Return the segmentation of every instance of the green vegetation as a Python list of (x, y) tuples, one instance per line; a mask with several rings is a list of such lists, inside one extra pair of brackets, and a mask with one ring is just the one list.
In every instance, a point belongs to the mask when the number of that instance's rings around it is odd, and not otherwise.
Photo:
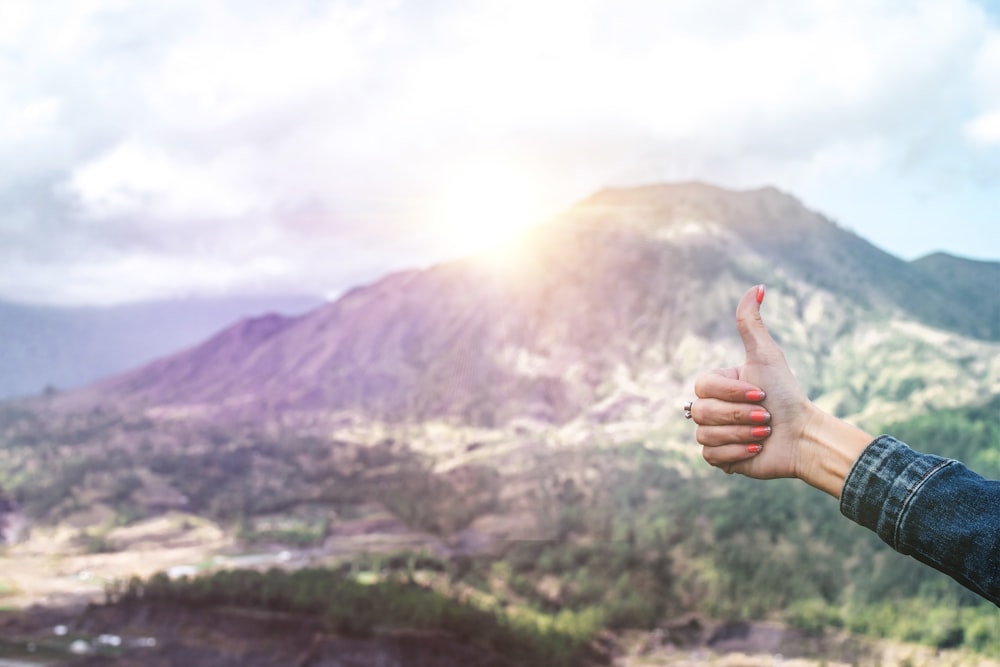
[(580, 665), (596, 656), (588, 647), (598, 627), (585, 617), (569, 614), (550, 616), (511, 613), (500, 608), (479, 606), (450, 597), (403, 577), (391, 576), (363, 584), (344, 567), (339, 570), (308, 568), (290, 572), (274, 569), (263, 572), (248, 570), (230, 570), (193, 578), (170, 579), (162, 573), (144, 581), (134, 579), (109, 593), (109, 602), (120, 604), (167, 601), (204, 608), (236, 606), (307, 615), (320, 620), (327, 629), (346, 635), (364, 637), (397, 629), (435, 630), (451, 634), (459, 641), (473, 644), (510, 660), (511, 664), (559, 667)]
[(6, 597), (14, 595), (18, 593), (17, 587), (13, 584), (9, 582), (4, 580), (0, 580), (0, 598)]
[[(145, 583), (142, 596), (225, 600), (231, 587), (245, 586), (235, 603), (321, 614), (332, 627), (354, 633), (375, 632), (382, 625), (444, 628), (459, 635), (466, 623), (491, 642), (514, 646), (544, 645), (549, 664), (557, 664), (604, 628), (650, 628), (690, 611), (728, 620), (781, 620), (809, 632), (842, 631), (1000, 654), (1000, 611), (949, 579), (910, 558), (894, 553), (870, 532), (845, 520), (830, 497), (793, 480), (761, 482), (723, 475), (691, 457), (632, 444), (613, 448), (539, 448), (525, 451), (521, 478), (502, 477), (487, 456), (442, 473), (403, 443), (388, 440), (368, 445), (295, 436), (264, 436), (248, 428), (197, 427), (184, 421), (155, 427), (106, 412), (74, 417), (75, 421), (44, 423), (29, 413), (0, 415), (0, 483), (34, 516), (54, 521), (103, 504), (108, 511), (80, 537), (88, 551), (110, 549), (107, 528), (162, 509), (181, 497), (186, 510), (229, 522), (247, 542), (279, 542), (294, 546), (318, 546), (331, 532), (331, 521), (352, 521), (368, 506), (384, 507), (415, 529), (451, 537), (483, 515), (530, 510), (546, 540), (512, 541), (491, 556), (458, 556), (448, 563), (413, 555), (353, 560), (347, 573), (306, 572), (346, 602), (298, 602), (293, 591), (310, 589), (292, 574), (240, 575), (219, 573), (203, 581)], [(923, 415), (884, 429), (921, 450), (958, 458), (986, 476), (1000, 478), (1000, 396), (983, 405)], [(448, 594), (418, 585), (412, 574), (422, 570), (451, 587)], [(471, 591), (490, 603), (472, 604), (462, 596)], [(374, 572), (371, 585), (361, 584), (360, 571)], [(346, 617), (347, 602), (361, 610)], [(500, 492), (518, 483), (517, 494)]]
[(415, 528), (442, 535), (460, 530), (483, 514), (495, 509), (501, 486), (500, 476), (491, 468), (472, 464), (440, 474), (431, 471), (431, 462), (403, 444), (389, 440), (365, 445), (306, 436), (265, 436), (252, 424), (223, 427), (209, 423), (165, 422), (155, 424), (142, 417), (131, 417), (100, 410), (42, 420), (33, 413), (0, 407), (0, 490), (13, 495), (28, 514), (51, 524), (105, 507), (121, 525), (172, 509), (180, 509), (245, 529), (247, 541), (281, 541), (300, 546), (319, 543), (326, 530), (316, 522), (271, 530), (258, 530), (245, 520), (268, 514), (295, 513), (300, 506), (320, 504), (344, 517), (364, 503), (378, 502)]
[(110, 540), (109, 535), (111, 528), (109, 525), (95, 527), (87, 530), (81, 529), (78, 532), (75, 540), (78, 547), (82, 549), (85, 553), (97, 554), (98, 553), (111, 553), (117, 550)]
[[(944, 575), (887, 547), (875, 535), (840, 516), (838, 504), (821, 492), (789, 479), (764, 483), (735, 476), (713, 484), (714, 471), (693, 479), (682, 478), (667, 457), (638, 445), (580, 456), (579, 467), (600, 470), (595, 482), (585, 484), (567, 473), (540, 495), (540, 510), (547, 518), (553, 541), (513, 544), (502, 557), (509, 570), (509, 589), (519, 598), (545, 611), (600, 609), (606, 627), (651, 627), (664, 618), (693, 610), (732, 620), (781, 620), (811, 632), (842, 629), (871, 636), (923, 643), (942, 648), (965, 648), (989, 654), (1000, 652), (1000, 611)], [(985, 475), (1000, 478), (1000, 401), (1000, 397), (982, 406), (925, 415), (887, 428), (919, 449), (962, 459)]]
[[(492, 469), (484, 466), (470, 465), (448, 475), (438, 475), (427, 470), (415, 469), (404, 475), (397, 475), (384, 491), (382, 501), (387, 508), (409, 525), (433, 533), (443, 535), (450, 534), (466, 526), (476, 518), (497, 508), (500, 489), (500, 476)], [(456, 502), (456, 498), (462, 498), (461, 502)]]
[(919, 416), (905, 422), (888, 425), (885, 431), (910, 444), (916, 449), (957, 459), (965, 463), (972, 469), (986, 477), (1000, 479), (1000, 395), (982, 405), (947, 411), (937, 411)]
[(325, 519), (313, 520), (288, 520), (281, 522), (262, 522), (249, 518), (242, 518), (236, 525), (236, 537), (245, 544), (260, 544), (277, 543), (300, 548), (314, 547), (320, 545), (327, 536), (329, 522)]

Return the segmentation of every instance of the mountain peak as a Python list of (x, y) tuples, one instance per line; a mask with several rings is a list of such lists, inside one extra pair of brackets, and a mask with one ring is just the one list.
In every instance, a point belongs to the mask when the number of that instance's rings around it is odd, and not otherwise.
[(562, 218), (578, 225), (607, 227), (612, 224), (618, 229), (669, 239), (676, 237), (663, 231), (672, 227), (683, 227), (689, 232), (700, 230), (716, 234), (721, 230), (741, 235), (752, 235), (779, 243), (797, 242), (820, 233), (829, 233), (827, 228), (836, 226), (824, 217), (808, 209), (795, 197), (771, 186), (745, 190), (733, 190), (697, 181), (676, 183), (663, 183), (603, 189), (570, 209)]
[(724, 197), (750, 198), (759, 197), (768, 197), (787, 198), (797, 202), (793, 196), (771, 185), (756, 188), (742, 189), (734, 189), (696, 180), (694, 181), (648, 183), (640, 185), (603, 188), (586, 199), (583, 203), (618, 198), (638, 198), (653, 201), (659, 200), (664, 201), (682, 198), (699, 198), (704, 199)]
[(595, 194), (525, 240), (533, 261), (519, 273), (498, 272), (472, 258), (421, 270), (401, 272), (348, 292), (335, 302), (295, 319), (271, 317), (241, 322), (198, 347), (101, 384), (98, 394), (151, 405), (197, 405), (250, 412), (257, 419), (282, 409), (357, 414), (388, 421), (446, 419), (489, 427), (522, 417), (559, 425), (595, 411), (660, 410), (661, 396), (680, 391), (698, 369), (720, 362), (718, 344), (733, 345), (731, 305), (747, 285), (765, 281), (780, 288), (771, 311), (798, 325), (784, 340), (794, 355), (832, 347), (841, 331), (850, 331), (860, 316), (874, 319), (900, 315), (968, 334), (978, 314), (935, 284), (926, 271), (883, 252), (773, 187), (734, 191), (698, 182), (608, 189)]

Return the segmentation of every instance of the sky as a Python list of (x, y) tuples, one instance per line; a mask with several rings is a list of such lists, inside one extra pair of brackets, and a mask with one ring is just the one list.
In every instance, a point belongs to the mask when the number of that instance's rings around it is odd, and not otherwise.
[(1000, 2), (961, 0), (804, 0), (745, 2), (738, 0), (333, 0), (234, 1), (0, 0), (0, 300), (52, 304), (107, 304), (198, 295), (303, 292), (330, 296), (394, 270), (423, 266), (500, 243), (518, 230), (549, 218), (602, 187), (694, 180), (740, 189), (774, 185), (891, 253), (909, 260), (938, 250), (976, 259), (1000, 260)]

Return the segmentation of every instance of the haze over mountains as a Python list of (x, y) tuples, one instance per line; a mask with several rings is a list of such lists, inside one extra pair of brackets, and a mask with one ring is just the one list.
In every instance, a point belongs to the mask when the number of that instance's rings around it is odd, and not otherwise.
[[(203, 342), (84, 388), (0, 404), (0, 443), (8, 458), (0, 481), (38, 521), (98, 525), (179, 508), (225, 522), (281, 511), (309, 528), (345, 515), (376, 516), (387, 511), (407, 525), (456, 538), (467, 527), (482, 539), (551, 530), (533, 509), (538, 485), (570, 475), (584, 488), (591, 473), (561, 454), (639, 443), (652, 451), (673, 452), (692, 475), (693, 434), (680, 409), (699, 373), (743, 359), (732, 316), (737, 298), (754, 282), (768, 283), (765, 318), (809, 394), (827, 409), (873, 430), (928, 410), (982, 404), (1000, 393), (1000, 343), (996, 339), (1000, 294), (982, 281), (1000, 273), (1000, 265), (936, 255), (912, 263), (896, 259), (772, 187), (737, 193), (701, 183), (603, 190), (520, 239), (511, 247), (422, 270), (398, 272), (297, 316), (267, 315), (238, 321)], [(125, 351), (129, 337), (148, 336), (149, 319), (133, 318), (110, 337)]]
[(697, 182), (600, 191), (548, 224), (539, 226), (498, 256), (482, 255), (418, 271), (396, 273), (299, 317), (270, 316), (241, 321), (198, 346), (98, 384), (91, 394), (145, 408), (169, 406), (266, 418), (287, 411), (320, 411), (399, 423), (443, 419), (489, 428), (524, 419), (557, 426), (576, 420), (604, 423), (629, 417), (653, 425), (671, 422), (695, 375), (708, 367), (733, 364), (741, 358), (731, 315), (738, 296), (752, 283), (766, 282), (770, 291), (764, 315), (811, 394), (837, 413), (871, 421), (910, 414), (925, 405), (956, 405), (1000, 391), (1000, 291), (982, 277), (1000, 273), (1000, 265), (937, 255), (911, 263), (892, 256), (772, 187), (736, 193)]
[[(561, 623), (585, 639), (605, 629), (668, 627), (678, 617), (783, 621), (806, 629), (810, 642), (827, 629), (927, 640), (939, 647), (963, 644), (984, 652), (995, 645), (991, 612), (948, 578), (886, 548), (873, 534), (839, 517), (837, 505), (820, 492), (788, 479), (765, 484), (725, 476), (704, 464), (681, 408), (698, 373), (743, 359), (732, 310), (749, 285), (768, 283), (763, 315), (810, 395), (828, 409), (874, 431), (886, 425), (921, 449), (959, 458), (990, 477), (1000, 477), (1000, 322), (999, 265), (934, 255), (911, 263), (895, 258), (773, 188), (739, 192), (691, 183), (603, 190), (505, 248), (423, 270), (398, 272), (294, 317), (271, 314), (237, 321), (202, 342), (80, 389), (0, 402), (0, 501), (0, 539), (18, 543), (0, 551), (0, 595), (27, 604), (86, 594), (100, 600), (103, 584), (181, 566), (186, 573), (221, 568), (217, 581), (249, 593), (237, 568), (326, 568), (364, 586), (398, 576), (400, 568), (457, 600), (482, 599), (489, 619), (502, 607), (552, 628)], [(242, 600), (288, 613), (279, 598)], [(413, 615), (434, 627), (435, 612), (419, 609)], [(357, 631), (383, 627), (384, 613)]]
[(35, 306), (0, 302), (0, 338), (3, 342), (3, 351), (0, 355), (0, 399), (40, 393), (44, 390), (67, 390), (130, 368), (204, 340), (208, 336), (242, 317), (270, 312), (296, 314), (319, 305), (322, 299), (306, 296), (259, 297), (199, 299), (152, 302), (110, 307), (65, 307)]

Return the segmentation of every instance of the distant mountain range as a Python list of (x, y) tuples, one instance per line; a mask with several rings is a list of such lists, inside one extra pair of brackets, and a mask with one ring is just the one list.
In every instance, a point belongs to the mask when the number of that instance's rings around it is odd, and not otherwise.
[[(129, 550), (133, 523), (181, 511), (217, 523), (249, 548), (308, 549), (301, 562), (409, 548), (451, 559), (508, 553), (512, 599), (525, 598), (551, 610), (618, 604), (622, 628), (670, 609), (769, 616), (798, 602), (843, 605), (861, 595), (875, 604), (886, 590), (937, 591), (926, 569), (885, 549), (872, 534), (837, 517), (837, 505), (806, 485), (742, 483), (704, 465), (681, 407), (700, 372), (743, 360), (733, 318), (736, 301), (753, 283), (768, 283), (765, 318), (806, 390), (820, 405), (873, 431), (920, 414), (914, 447), (951, 456), (974, 452), (980, 465), (1000, 460), (991, 420), (1000, 390), (998, 265), (936, 255), (912, 263), (893, 257), (774, 188), (735, 192), (697, 183), (603, 190), (504, 249), (425, 269), (396, 273), (299, 314), (246, 316), (201, 342), (78, 389), (0, 403), (0, 485), (25, 523), (72, 526), (80, 549)], [(159, 323), (134, 315), (94, 345), (120, 345), (163, 332), (176, 314)], [(77, 356), (98, 355), (66, 325), (48, 334), (76, 345)]]
[(315, 296), (287, 295), (288, 296), (196, 299), (149, 302), (110, 307), (58, 307), (36, 306), (0, 302), (0, 399), (70, 389), (128, 369), (202, 341), (220, 329), (243, 317), (267, 313), (296, 314), (318, 306), (323, 301)]
[[(628, 415), (654, 425), (670, 419), (698, 371), (740, 359), (731, 313), (738, 298), (750, 284), (768, 283), (767, 318), (811, 393), (836, 413), (873, 420), (910, 413), (925, 405), (958, 404), (1000, 388), (1000, 294), (990, 276), (1000, 276), (1000, 265), (935, 255), (911, 263), (894, 257), (772, 187), (736, 193), (698, 182), (600, 191), (551, 222), (535, 228), (499, 257), (486, 254), (422, 270), (396, 273), (295, 318), (275, 315), (241, 320), (200, 345), (100, 383), (90, 395), (140, 406), (195, 406), (217, 413), (232, 411), (261, 419), (288, 411), (344, 412), (392, 422), (417, 422), (443, 418), (488, 428), (526, 419), (547, 424), (617, 421)], [(942, 377), (963, 388), (940, 395)]]

